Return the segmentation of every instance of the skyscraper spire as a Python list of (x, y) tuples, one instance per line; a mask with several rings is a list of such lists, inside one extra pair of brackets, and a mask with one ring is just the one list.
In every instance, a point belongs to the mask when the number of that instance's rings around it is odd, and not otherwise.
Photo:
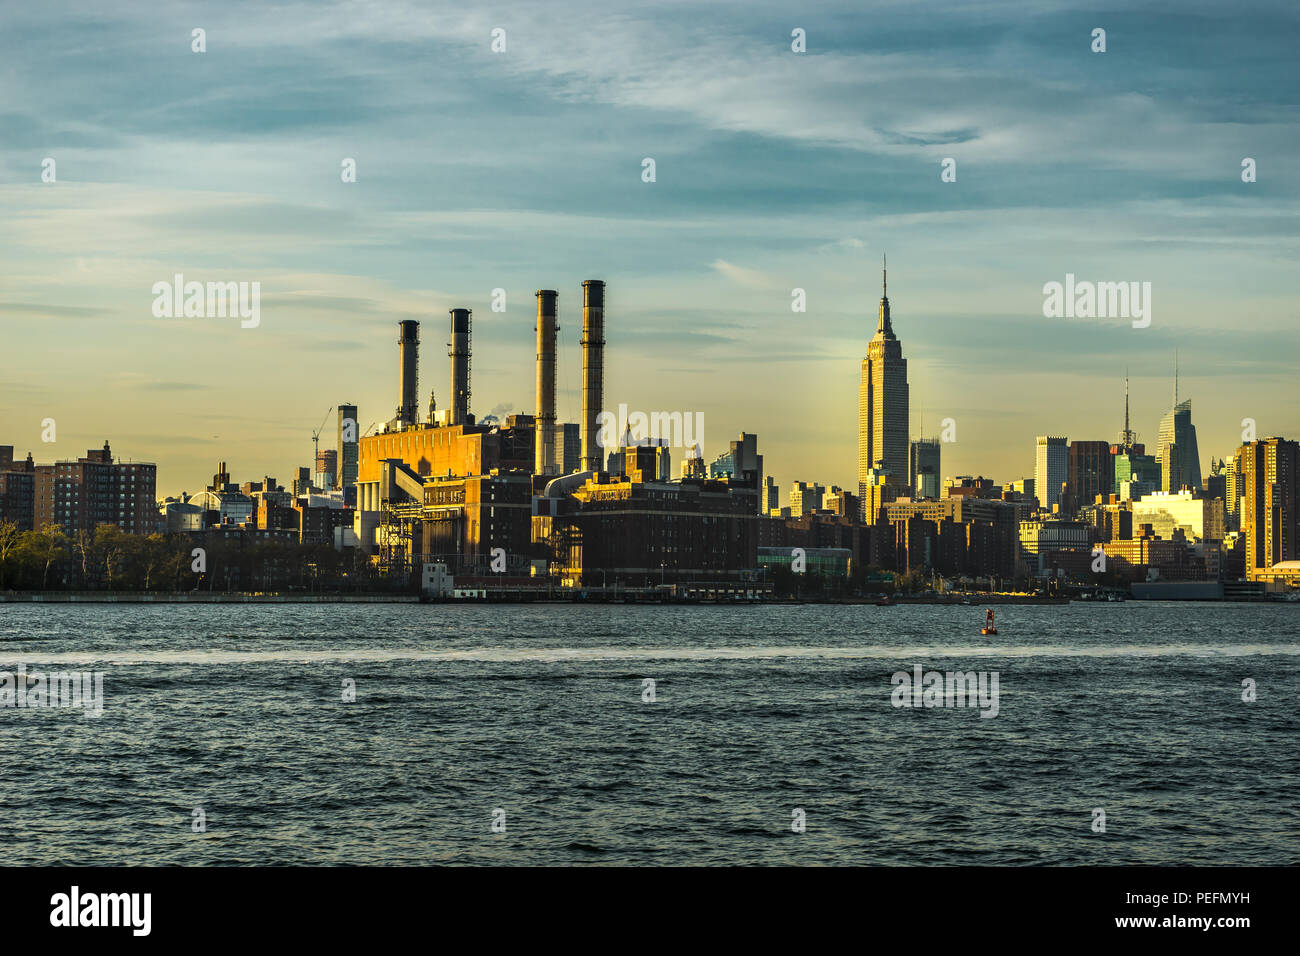
[(1175, 354), (1175, 368), (1174, 391), (1174, 407), (1177, 407), (1178, 403), (1178, 353), (1176, 349)]
[(882, 296), (880, 303), (877, 331), (877, 335), (890, 339), (894, 338), (890, 317), (890, 309), (887, 294), (887, 262), (882, 255)]

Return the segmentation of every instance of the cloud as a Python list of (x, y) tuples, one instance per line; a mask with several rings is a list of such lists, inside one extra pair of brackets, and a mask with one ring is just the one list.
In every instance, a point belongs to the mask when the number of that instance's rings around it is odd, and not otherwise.
[(718, 259), (711, 263), (711, 268), (732, 281), (751, 288), (761, 289), (772, 288), (775, 284), (770, 276), (757, 270), (750, 269), (733, 264), (724, 260)]

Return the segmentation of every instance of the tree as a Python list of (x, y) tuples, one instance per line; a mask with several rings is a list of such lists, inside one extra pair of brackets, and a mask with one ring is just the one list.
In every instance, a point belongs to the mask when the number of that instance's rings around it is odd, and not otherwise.
[(161, 534), (155, 533), (138, 542), (138, 559), (139, 569), (143, 576), (143, 590), (149, 591), (156, 575), (164, 572), (171, 554), (171, 549), (165, 537)]
[(80, 583), (83, 588), (89, 588), (90, 577), (89, 572), (93, 557), (95, 553), (95, 532), (85, 529), (78, 529), (72, 540), (74, 552), (78, 558), (81, 574)]
[(5, 574), (11, 557), (17, 550), (21, 542), (22, 533), (16, 522), (4, 518), (0, 523), (0, 588), (4, 588)]
[(131, 549), (132, 542), (131, 537), (122, 532), (116, 525), (106, 523), (99, 525), (96, 530), (94, 542), (103, 562), (106, 589), (111, 590), (124, 569), (125, 557)]
[(58, 524), (47, 524), (38, 531), (27, 532), (24, 536), (23, 548), (33, 566), (41, 570), (40, 589), (47, 589), (50, 569), (58, 560), (66, 554), (69, 539)]

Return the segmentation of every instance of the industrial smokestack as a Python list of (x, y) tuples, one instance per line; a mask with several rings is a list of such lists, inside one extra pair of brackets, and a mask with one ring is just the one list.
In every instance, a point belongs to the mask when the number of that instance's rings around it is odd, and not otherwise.
[(598, 432), (597, 421), (603, 404), (603, 367), (604, 323), (603, 318), (605, 283), (599, 280), (587, 280), (583, 282), (584, 294), (582, 347), (583, 357), (582, 426), (581, 439), (582, 471), (604, 471), (603, 451), (597, 443)]
[(555, 443), (556, 399), (556, 365), (557, 293), (552, 290), (538, 290), (537, 295), (537, 316), (535, 328), (537, 335), (535, 460), (535, 473), (545, 475), (558, 474)]
[(404, 320), (399, 323), (400, 401), (396, 417), (402, 427), (415, 425), (417, 413), (417, 394), (419, 323), (413, 320)]
[(451, 309), (450, 313), (451, 321), (451, 340), (448, 344), (451, 370), (450, 425), (469, 425), (471, 343), (471, 309)]

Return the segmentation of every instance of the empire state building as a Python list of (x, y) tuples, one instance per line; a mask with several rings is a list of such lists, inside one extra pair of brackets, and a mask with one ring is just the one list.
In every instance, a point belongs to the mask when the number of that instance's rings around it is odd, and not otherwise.
[(882, 289), (877, 328), (862, 362), (859, 407), (858, 473), (860, 495), (865, 502), (870, 470), (882, 468), (888, 469), (894, 481), (901, 485), (909, 485), (909, 392), (907, 380), (907, 363), (902, 354), (901, 345), (892, 328), (887, 290), (887, 273), (882, 268)]

